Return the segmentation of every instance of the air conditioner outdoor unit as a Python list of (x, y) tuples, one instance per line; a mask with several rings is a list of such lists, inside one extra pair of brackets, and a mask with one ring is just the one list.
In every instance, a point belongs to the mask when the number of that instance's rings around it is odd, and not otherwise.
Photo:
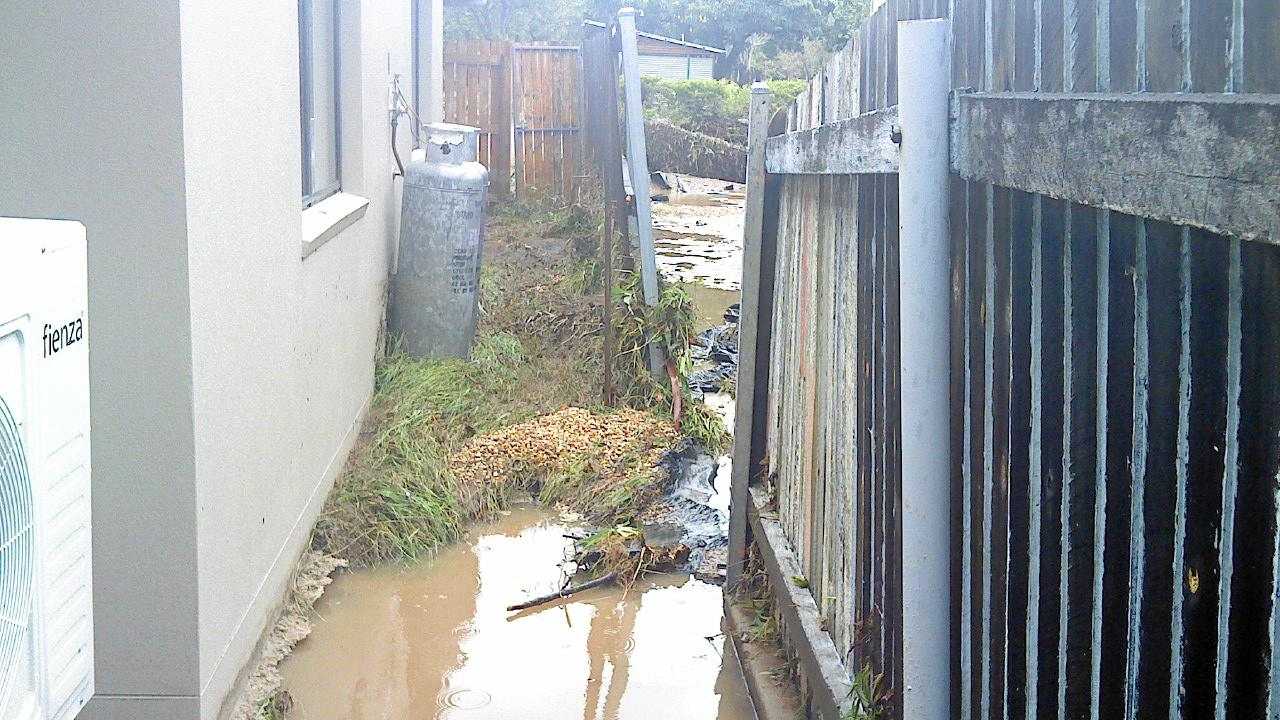
[(93, 650), (91, 573), (87, 281), (85, 228), (77, 222), (0, 218), (0, 720), (69, 720), (77, 716), (93, 693)]

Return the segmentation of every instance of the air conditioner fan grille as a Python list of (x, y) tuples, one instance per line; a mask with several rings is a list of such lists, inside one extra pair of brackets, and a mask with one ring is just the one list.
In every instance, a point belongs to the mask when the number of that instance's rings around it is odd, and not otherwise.
[(5, 401), (0, 397), (0, 709), (5, 707), (17, 683), (22, 680), (17, 676), (24, 665), (29, 643), (28, 633), (31, 624), (34, 565), (33, 509), (32, 490), (21, 434)]

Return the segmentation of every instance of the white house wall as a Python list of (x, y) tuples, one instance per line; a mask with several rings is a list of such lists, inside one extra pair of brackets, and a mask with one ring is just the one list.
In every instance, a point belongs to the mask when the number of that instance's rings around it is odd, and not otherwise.
[(176, 0), (122, 0), (89, 6), (79, 0), (42, 0), (38, 2), (0, 2), (0, 215), (76, 219), (88, 228), (89, 314), (93, 476), (96, 697), (82, 718), (171, 719), (195, 716), (198, 692), (197, 577), (190, 334), (179, 10)]
[(639, 68), (641, 76), (658, 77), (672, 79), (687, 79), (687, 57), (660, 55), (639, 55)]
[(706, 57), (695, 57), (690, 59), (690, 77), (694, 79), (712, 79), (714, 76), (714, 58)]
[(654, 55), (639, 54), (639, 68), (642, 76), (649, 76), (680, 80), (687, 79), (713, 79), (714, 59), (709, 57), (695, 57), (664, 55)]
[[(182, 1), (184, 117), (187, 166), (199, 549), (201, 717), (213, 719), (282, 597), (291, 570), (352, 443), (369, 398), (397, 217), (388, 121), (388, 60), (409, 94), (411, 71), (410, 3), (342, 2), (339, 39), (342, 189), (371, 200), (365, 216), (307, 256), (302, 258), (297, 22), (296, 3), (264, 3), (260, 0)], [(407, 120), (400, 139), (409, 137)]]
[(411, 87), (410, 2), (342, 2), (342, 170), (344, 189), (370, 199), (366, 215), (302, 258), (297, 3), (253, 0), (121, 0), (92, 8), (67, 0), (0, 4), (0, 215), (69, 218), (85, 223), (89, 237), (96, 660), (97, 695), (81, 716), (86, 720), (214, 720), (283, 595), (290, 571), (350, 446), (369, 399), (399, 206), (388, 144), (388, 64)]

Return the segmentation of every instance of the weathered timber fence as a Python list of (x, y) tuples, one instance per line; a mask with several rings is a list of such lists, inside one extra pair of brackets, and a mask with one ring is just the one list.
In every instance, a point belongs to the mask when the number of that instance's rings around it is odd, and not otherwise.
[[(777, 204), (746, 242), (777, 263), (744, 280), (744, 295), (759, 297), (758, 334), (744, 331), (743, 348), (764, 337), (751, 387), (740, 386), (737, 438), (765, 429), (765, 447), (738, 451), (766, 461), (735, 468), (763, 497), (771, 485), (784, 542), (807, 576), (820, 625), (851, 673), (866, 664), (885, 675), (893, 716), (987, 718), (1280, 717), (1280, 372), (1280, 95), (1280, 4), (1268, 0), (888, 0), (812, 81), (787, 114), (787, 132), (768, 138), (761, 174), (749, 174), (748, 203)], [(904, 346), (913, 329), (906, 286), (921, 267), (902, 262), (910, 202), (900, 207), (898, 164), (913, 141), (949, 146), (950, 301), (934, 308), (949, 324), (950, 409), (947, 436), (926, 438), (950, 464), (949, 496), (950, 698), (940, 706), (910, 705), (922, 681), (906, 633), (937, 620), (912, 607), (920, 535), (936, 536), (910, 508), (918, 501), (905, 416), (920, 412), (904, 389), (913, 357)], [(913, 138), (900, 99), (899, 20), (949, 17), (952, 53), (949, 133)], [(771, 512), (753, 508), (750, 527), (759, 543)]]
[(518, 197), (541, 195), (573, 199), (587, 164), (581, 161), (581, 63), (579, 47), (573, 46), (515, 45), (512, 50), (515, 169), (515, 186)]
[(509, 194), (512, 160), (511, 69), (511, 44), (504, 41), (469, 40), (447, 42), (444, 49), (443, 112), (446, 121), (480, 128), (478, 160), (490, 170), (492, 188), (496, 195), (505, 197)]
[(581, 64), (578, 46), (516, 45), (502, 41), (470, 40), (447, 42), (444, 52), (444, 120), (481, 128), (480, 159), (490, 170), (494, 193), (502, 197), (513, 192), (517, 198), (544, 197), (575, 198), (581, 176), (588, 164), (583, 158), (581, 131)]

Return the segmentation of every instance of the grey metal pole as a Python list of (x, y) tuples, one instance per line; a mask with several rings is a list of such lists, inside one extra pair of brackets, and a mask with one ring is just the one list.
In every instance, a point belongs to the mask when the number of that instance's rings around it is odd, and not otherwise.
[(949, 572), (950, 510), (949, 483), (950, 469), (949, 346), (950, 254), (948, 231), (948, 103), (950, 58), (947, 19), (898, 22), (898, 94), (902, 138), (899, 162), (901, 403), (902, 480), (903, 716), (915, 720), (944, 720), (950, 717), (950, 581)]
[[(637, 11), (631, 7), (625, 7), (618, 11), (619, 38), (621, 43), (624, 90), (625, 123), (627, 135), (627, 158), (635, 203), (637, 236), (643, 293), (646, 304), (652, 307), (658, 304), (658, 279), (652, 229), (652, 217), (647, 158), (647, 148), (644, 128), (635, 16)], [(656, 374), (662, 372), (663, 360), (652, 343), (649, 350), (650, 370)]]
[(754, 351), (758, 334), (761, 257), (766, 173), (765, 166), (765, 145), (768, 133), (770, 100), (771, 93), (764, 83), (758, 82), (752, 85), (749, 108), (744, 229), (742, 290), (739, 332), (739, 363), (736, 382), (737, 394), (731, 476), (729, 544), (726, 586), (733, 589), (741, 578), (746, 558), (747, 503), (751, 502), (749, 487), (752, 469), (751, 464), (757, 357)]

